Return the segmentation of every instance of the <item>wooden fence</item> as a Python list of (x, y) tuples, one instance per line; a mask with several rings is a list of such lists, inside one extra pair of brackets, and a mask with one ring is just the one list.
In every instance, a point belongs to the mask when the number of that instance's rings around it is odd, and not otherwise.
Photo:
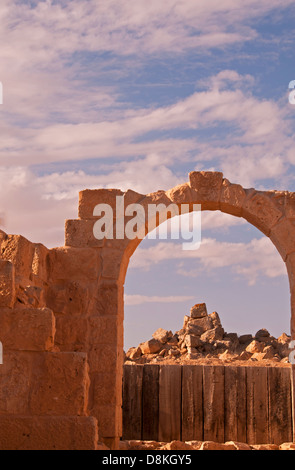
[(188, 441), (189, 440), (226, 442), (231, 440), (253, 444), (271, 443), (278, 444), (292, 441), (291, 374), (291, 369), (286, 367), (216, 366), (184, 365), (125, 365), (123, 383), (123, 440), (151, 440), (167, 442), (174, 440)]

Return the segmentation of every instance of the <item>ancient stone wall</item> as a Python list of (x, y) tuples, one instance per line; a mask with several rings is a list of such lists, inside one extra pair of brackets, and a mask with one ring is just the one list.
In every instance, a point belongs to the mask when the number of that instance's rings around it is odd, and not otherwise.
[[(122, 431), (122, 401), (124, 282), (129, 260), (141, 240), (97, 240), (92, 233), (96, 218), (93, 214), (94, 207), (100, 203), (110, 204), (115, 211), (117, 195), (124, 195), (124, 204), (139, 203), (146, 211), (149, 204), (188, 204), (193, 211), (193, 204), (202, 204), (202, 210), (219, 210), (247, 220), (272, 240), (287, 266), (291, 293), (291, 334), (295, 340), (295, 194), (283, 191), (258, 191), (229, 183), (220, 172), (191, 172), (188, 182), (170, 190), (143, 195), (130, 190), (124, 192), (112, 189), (84, 190), (80, 194), (78, 219), (66, 221), (65, 247), (48, 249), (42, 245), (32, 243), (20, 236), (0, 234), (0, 340), (3, 344), (5, 362), (0, 367), (0, 448), (41, 445), (51, 447), (62, 446), (95, 448), (97, 440), (97, 418), (100, 437), (112, 448), (117, 448)], [(48, 434), (58, 436), (61, 440), (50, 440)], [(125, 224), (131, 218), (125, 217)]]

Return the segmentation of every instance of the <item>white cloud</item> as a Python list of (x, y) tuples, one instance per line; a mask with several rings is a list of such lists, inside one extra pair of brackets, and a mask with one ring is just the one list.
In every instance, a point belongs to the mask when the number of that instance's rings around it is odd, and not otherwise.
[[(273, 278), (287, 274), (285, 265), (273, 244), (266, 236), (260, 239), (254, 239), (247, 243), (242, 243), (220, 242), (214, 239), (203, 239), (199, 250), (189, 251), (183, 251), (180, 244), (167, 242), (166, 243), (160, 242), (155, 246), (148, 248), (138, 248), (131, 259), (130, 264), (130, 268), (137, 269), (151, 270), (153, 265), (170, 260), (174, 260), (178, 263), (175, 268), (180, 275), (192, 277), (201, 275), (204, 271), (210, 275), (215, 274), (217, 269), (226, 268), (230, 268), (233, 273), (245, 277), (250, 285), (254, 285), (259, 277), (264, 277)], [(198, 262), (198, 267), (192, 267), (193, 262)]]
[(189, 300), (193, 300), (195, 298), (192, 296), (166, 296), (160, 297), (162, 296), (157, 296), (133, 295), (129, 295), (125, 294), (125, 299), (124, 301), (125, 305), (133, 306), (136, 305), (140, 305), (146, 303), (167, 303), (184, 302)]

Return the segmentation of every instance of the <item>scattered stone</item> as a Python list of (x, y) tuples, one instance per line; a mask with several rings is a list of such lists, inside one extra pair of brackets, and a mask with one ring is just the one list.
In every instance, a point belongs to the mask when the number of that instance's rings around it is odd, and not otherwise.
[(190, 314), (191, 318), (198, 318), (207, 317), (207, 310), (205, 302), (200, 304), (197, 304), (192, 307), (190, 311)]
[(258, 353), (262, 352), (264, 348), (263, 344), (262, 344), (256, 340), (254, 340), (246, 347), (246, 351), (252, 353), (250, 354)]
[(193, 446), (188, 444), (185, 442), (183, 442), (175, 440), (170, 443), (166, 444), (162, 449), (163, 450), (194, 450), (194, 448)]
[(279, 450), (285, 450), (283, 451), (290, 450), (295, 450), (295, 443), (282, 443), (284, 444), (280, 445)]
[(262, 329), (258, 331), (255, 335), (255, 339), (257, 339), (259, 341), (263, 340), (263, 338), (268, 338), (270, 337), (270, 333), (265, 329)]
[(211, 441), (206, 441), (204, 442), (203, 442), (200, 448), (200, 450), (212, 450), (216, 451), (223, 450), (236, 450), (236, 448), (233, 443), (224, 444), (218, 443)]
[(254, 336), (247, 334), (239, 336), (235, 333), (224, 332), (218, 312), (214, 312), (208, 315), (205, 303), (197, 304), (191, 308), (191, 315), (184, 317), (183, 328), (173, 334), (172, 331), (160, 328), (155, 331), (150, 340), (140, 344), (137, 348), (130, 348), (124, 356), (125, 363), (132, 364), (143, 364), (151, 362), (174, 363), (185, 363), (193, 361), (200, 363), (210, 359), (225, 364), (239, 361), (256, 363), (261, 362), (266, 366), (274, 364), (278, 366), (287, 365), (290, 353), (289, 346), (291, 339), (285, 332), (277, 340), (265, 329), (259, 330)]
[(243, 335), (239, 337), (239, 343), (244, 345), (245, 344), (249, 344), (253, 339), (252, 335), (246, 334), (247, 335)]
[(171, 331), (168, 331), (161, 328), (160, 328), (153, 333), (153, 338), (159, 341), (164, 344), (168, 342), (168, 340), (172, 338), (173, 334)]
[(262, 444), (260, 445), (251, 445), (251, 448), (254, 450), (267, 451), (265, 450), (276, 451), (280, 449), (278, 445), (272, 444)]
[(246, 351), (244, 351), (240, 354), (239, 359), (243, 361), (247, 361), (250, 360), (251, 356), (252, 356), (250, 352)]
[(163, 346), (161, 342), (155, 339), (151, 339), (151, 340), (145, 342), (140, 345), (140, 348), (142, 352), (142, 354), (152, 354), (160, 352)]

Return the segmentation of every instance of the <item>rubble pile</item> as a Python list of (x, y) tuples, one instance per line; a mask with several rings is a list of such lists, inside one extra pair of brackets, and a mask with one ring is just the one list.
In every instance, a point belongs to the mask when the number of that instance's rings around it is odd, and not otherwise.
[(152, 339), (129, 349), (125, 355), (125, 363), (135, 363), (139, 364), (161, 362), (171, 362), (201, 361), (205, 359), (215, 359), (222, 362), (248, 361), (252, 363), (266, 361), (281, 363), (287, 363), (290, 354), (289, 345), (291, 337), (284, 333), (277, 339), (271, 335), (266, 329), (259, 330), (254, 336), (250, 334), (239, 336), (235, 333), (224, 332), (218, 312), (214, 312), (208, 315), (205, 303), (193, 305), (190, 311), (190, 316), (185, 316), (182, 329), (174, 333), (160, 328), (152, 335)]

